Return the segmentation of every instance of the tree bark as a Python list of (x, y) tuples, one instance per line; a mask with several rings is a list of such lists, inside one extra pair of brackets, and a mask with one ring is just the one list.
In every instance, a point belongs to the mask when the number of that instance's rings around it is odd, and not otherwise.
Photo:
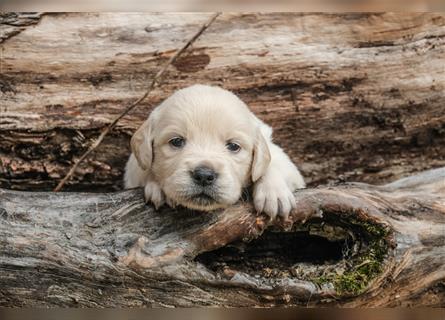
[[(125, 118), (95, 153), (82, 164), (65, 190), (106, 191), (120, 189), (124, 165), (129, 153), (129, 138), (154, 106), (177, 89), (195, 83), (205, 83), (222, 86), (237, 93), (259, 117), (273, 126), (275, 139), (300, 167), (309, 185), (342, 181), (385, 182), (416, 172), (445, 165), (445, 74), (443, 70), (445, 51), (445, 16), (441, 14), (380, 13), (376, 14), (223, 14), (184, 57), (171, 67), (166, 80), (140, 107)], [(0, 110), (0, 187), (25, 190), (51, 190), (71, 167), (73, 160), (85, 151), (93, 137), (130, 103), (142, 95), (148, 82), (159, 68), (208, 18), (208, 13), (182, 14), (160, 14), (72, 13), (74, 14), (8, 15), (0, 16), (1, 39)]]
[(158, 211), (144, 204), (141, 190), (130, 190), (111, 193), (61, 193), (25, 192), (0, 189), (0, 306), (103, 306), (112, 307), (147, 306), (272, 306), (286, 305), (331, 306), (445, 306), (445, 168), (429, 171), (382, 186), (375, 186), (359, 183), (296, 191), (297, 207), (288, 221), (269, 222), (265, 216), (255, 216), (248, 200), (226, 210), (213, 213), (203, 213), (165, 207)]

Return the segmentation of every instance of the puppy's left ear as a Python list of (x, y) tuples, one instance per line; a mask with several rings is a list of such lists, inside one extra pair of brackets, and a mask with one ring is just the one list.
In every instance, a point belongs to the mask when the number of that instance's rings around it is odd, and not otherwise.
[(261, 178), (265, 174), (268, 167), (271, 161), (271, 154), (269, 149), (268, 144), (260, 128), (258, 128), (256, 136), (255, 143), (253, 151), (253, 158), (251, 171), (252, 181), (255, 182)]
[(135, 156), (139, 165), (143, 170), (147, 170), (151, 167), (153, 155), (152, 146), (152, 122), (151, 115), (141, 126), (134, 134), (131, 139), (131, 149)]

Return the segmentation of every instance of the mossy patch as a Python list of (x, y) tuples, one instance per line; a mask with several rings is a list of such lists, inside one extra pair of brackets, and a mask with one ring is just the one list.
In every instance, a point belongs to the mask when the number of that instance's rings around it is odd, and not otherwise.
[(372, 222), (355, 219), (350, 218), (342, 222), (347, 224), (350, 228), (355, 229), (358, 236), (362, 238), (361, 241), (363, 248), (347, 261), (349, 266), (342, 274), (334, 273), (329, 273), (310, 279), (315, 283), (321, 286), (331, 284), (339, 295), (356, 295), (361, 293), (367, 288), (368, 284), (380, 274), (383, 270), (383, 263), (388, 251), (388, 245), (386, 239), (389, 232), (385, 227)]

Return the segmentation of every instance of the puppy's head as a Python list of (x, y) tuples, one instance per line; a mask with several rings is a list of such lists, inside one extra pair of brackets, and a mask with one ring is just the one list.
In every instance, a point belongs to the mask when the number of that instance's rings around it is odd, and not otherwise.
[(140, 166), (146, 170), (150, 170), (166, 195), (172, 201), (189, 208), (208, 211), (229, 206), (239, 200), (243, 188), (260, 178), (265, 172), (270, 162), (270, 154), (260, 123), (241, 100), (233, 94), (220, 88), (201, 85), (196, 85), (178, 91), (166, 100), (152, 112), (149, 118), (134, 135), (131, 141), (131, 146)]

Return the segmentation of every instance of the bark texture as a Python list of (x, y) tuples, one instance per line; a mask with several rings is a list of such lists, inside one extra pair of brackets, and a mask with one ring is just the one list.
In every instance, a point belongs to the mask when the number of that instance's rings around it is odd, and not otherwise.
[(0, 190), (0, 306), (110, 306), (117, 307), (140, 306), (273, 306), (281, 305), (392, 306), (445, 306), (445, 168), (429, 171), (382, 186), (373, 186), (360, 183), (301, 190), (296, 193), (298, 206), (289, 221), (272, 224), (263, 216), (255, 216), (248, 201), (223, 211), (207, 214), (164, 207), (159, 212), (143, 203), (141, 190), (130, 190), (112, 193), (53, 193)]
[[(97, 151), (79, 169), (65, 190), (105, 191), (119, 189), (125, 161), (129, 153), (129, 138), (157, 103), (179, 88), (196, 83), (219, 85), (236, 92), (260, 118), (274, 127), (276, 140), (299, 166), (310, 185), (340, 181), (386, 182), (414, 172), (445, 165), (445, 63), (445, 16), (441, 14), (281, 14), (223, 14), (198, 41), (190, 51), (171, 68), (163, 86), (155, 91), (140, 107), (125, 118)], [(76, 157), (84, 152), (92, 138), (132, 101), (141, 96), (147, 83), (165, 60), (208, 19), (209, 14), (155, 14), (78, 13), (41, 15), (0, 15), (1, 41), (0, 110), (0, 186), (5, 188), (43, 190), (51, 189), (68, 170)]]
[(9, 38), (15, 36), (28, 27), (38, 23), (42, 13), (24, 13), (4, 12), (0, 12), (0, 25), (1, 29), (0, 38), (0, 44)]

